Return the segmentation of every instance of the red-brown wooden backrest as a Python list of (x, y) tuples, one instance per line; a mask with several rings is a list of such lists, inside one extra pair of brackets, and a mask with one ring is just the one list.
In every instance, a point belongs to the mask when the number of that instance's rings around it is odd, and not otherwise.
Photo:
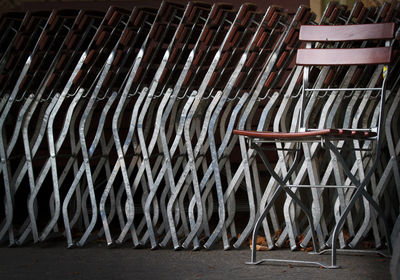
[[(377, 47), (375, 48), (365, 48), (317, 49), (307, 48), (298, 50), (296, 60), (296, 64), (305, 66), (316, 65), (328, 66), (329, 65), (352, 65), (375, 64), (390, 64), (392, 57), (392, 51), (391, 47)], [(379, 23), (377, 24), (343, 25), (329, 26), (316, 26), (306, 25), (300, 27), (299, 40), (309, 42), (332, 42), (353, 41), (376, 40), (389, 40), (394, 38), (395, 23)]]

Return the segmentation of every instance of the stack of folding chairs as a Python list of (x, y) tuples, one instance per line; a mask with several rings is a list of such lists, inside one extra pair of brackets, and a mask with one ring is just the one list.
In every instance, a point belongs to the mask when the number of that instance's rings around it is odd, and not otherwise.
[[(11, 245), (45, 241), (54, 236), (65, 236), (68, 247), (82, 246), (89, 240), (104, 238), (109, 246), (130, 241), (135, 246), (166, 247), (172, 243), (173, 248), (209, 248), (221, 239), (224, 249), (237, 248), (246, 243), (257, 218), (277, 186), (276, 181), (267, 175), (253, 149), (231, 132), (235, 129), (265, 130), (271, 127), (287, 127), (288, 132), (296, 122), (293, 112), (301, 89), (302, 68), (294, 65), (294, 57), (299, 46), (298, 35), (300, 24), (344, 24), (394, 22), (398, 24), (400, 8), (396, 3), (385, 3), (379, 7), (366, 7), (357, 2), (352, 9), (330, 2), (318, 23), (310, 9), (300, 6), (294, 15), (287, 15), (282, 8), (273, 6), (260, 12), (254, 4), (243, 4), (238, 10), (227, 4), (189, 3), (185, 6), (164, 1), (158, 10), (138, 7), (128, 11), (111, 6), (106, 13), (78, 10), (67, 10), (2, 14), (0, 20), (0, 136), (1, 178), (0, 240)], [(399, 214), (400, 186), (399, 154), (400, 142), (398, 128), (400, 92), (399, 81), (398, 31), (393, 42), (394, 60), (389, 77), (385, 123), (385, 137), (379, 166), (368, 187), (384, 210), (389, 221), (393, 226)], [(263, 225), (268, 248), (288, 246), (293, 250), (307, 246), (312, 236), (305, 219), (290, 197), (283, 197), (273, 207)], [(320, 247), (330, 246), (330, 236), (343, 206), (352, 195), (353, 189), (337, 191), (318, 189), (307, 198), (319, 226), (317, 232)], [(353, 99), (321, 94), (313, 105), (323, 112), (324, 120), (314, 119), (315, 123), (332, 120), (335, 110), (343, 110), (343, 123), (374, 121), (374, 94), (363, 95)], [(377, 216), (366, 200), (360, 200), (339, 236), (340, 247), (355, 247), (366, 237), (373, 238), (375, 247), (382, 248), (382, 233), (377, 222)], [(297, 185), (316, 177), (320, 185), (349, 185), (350, 181), (334, 162), (327, 162), (316, 146), (311, 146), (310, 157), (315, 167), (315, 174), (308, 174), (306, 161), (291, 177)], [(362, 71), (353, 66), (354, 73), (344, 76), (339, 72), (321, 70), (313, 80), (319, 85), (354, 85), (367, 79), (378, 84), (380, 76), (371, 69)], [(361, 149), (352, 167), (361, 177), (369, 162), (369, 154)], [(279, 173), (286, 173), (287, 154), (280, 151), (274, 169)], [(370, 110), (370, 118), (360, 119), (353, 113), (357, 110)]]

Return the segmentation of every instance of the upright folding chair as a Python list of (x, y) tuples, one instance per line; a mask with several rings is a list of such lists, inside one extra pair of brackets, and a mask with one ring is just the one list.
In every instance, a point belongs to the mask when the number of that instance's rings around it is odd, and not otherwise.
[[(298, 128), (296, 132), (263, 132), (239, 130), (234, 130), (235, 134), (247, 137), (252, 148), (256, 150), (272, 177), (278, 182), (279, 186), (275, 191), (256, 223), (253, 231), (251, 264), (266, 262), (298, 263), (315, 265), (327, 268), (339, 268), (336, 264), (336, 243), (340, 231), (348, 215), (360, 197), (365, 197), (382, 219), (384, 233), (386, 237), (388, 248), (391, 252), (391, 246), (384, 215), (378, 204), (366, 190), (371, 177), (374, 173), (379, 159), (381, 143), (385, 100), (385, 87), (388, 70), (388, 65), (391, 61), (392, 51), (389, 40), (393, 39), (395, 27), (394, 23), (382, 23), (380, 24), (369, 24), (330, 26), (301, 26), (300, 30), (299, 39), (306, 42), (306, 48), (297, 50), (296, 64), (303, 67), (303, 85), (299, 99), (299, 112), (295, 111), (294, 115), (298, 120)], [(318, 262), (293, 260), (263, 259), (256, 262), (256, 239), (258, 231), (263, 221), (283, 189), (300, 207), (307, 217), (311, 231), (314, 251), (318, 251), (315, 229), (318, 224), (314, 222), (311, 212), (294, 192), (293, 188), (299, 187), (318, 188), (340, 188), (351, 187), (356, 189), (335, 225), (332, 235), (331, 266)], [(359, 91), (377, 92), (381, 102), (377, 103), (379, 111), (379, 120), (376, 127), (356, 127), (340, 128), (340, 115), (334, 127), (328, 127), (321, 129), (313, 129), (309, 123), (315, 116), (310, 117), (310, 111), (308, 101), (317, 95), (324, 95), (328, 92), (340, 92), (349, 95)], [(310, 142), (318, 142), (329, 151), (323, 155), (335, 156), (344, 173), (352, 181), (352, 186), (326, 185), (300, 185), (288, 184), (303, 156), (303, 152), (305, 156)], [(380, 87), (324, 88), (312, 88), (312, 84), (309, 79), (311, 70), (316, 71), (322, 66), (333, 67), (344, 67), (353, 65), (357, 65), (361, 67), (369, 67), (366, 65), (378, 65), (375, 67), (382, 67), (382, 82)], [(356, 175), (350, 168), (353, 163), (349, 154), (336, 146), (337, 141), (347, 141), (346, 149), (353, 146), (354, 141), (370, 141), (374, 143), (371, 149), (371, 164), (364, 177)], [(262, 149), (262, 143), (289, 143), (289, 145), (276, 145), (276, 150), (282, 149), (286, 152), (293, 152), (294, 156), (287, 173), (281, 176), (277, 174)], [(376, 41), (386, 40), (385, 46), (376, 45)], [(357, 152), (357, 147), (362, 145), (354, 145), (352, 152)], [(322, 44), (327, 44), (328, 48), (321, 48)], [(333, 49), (329, 44), (335, 44)], [(336, 48), (340, 44), (342, 48)], [(371, 45), (371, 40), (375, 40)]]

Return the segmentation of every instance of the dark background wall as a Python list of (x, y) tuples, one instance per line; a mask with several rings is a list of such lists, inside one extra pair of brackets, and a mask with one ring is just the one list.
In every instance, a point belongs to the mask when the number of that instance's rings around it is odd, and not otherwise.
[[(96, 0), (85, 0), (81, 1), (77, 0), (6, 0), (0, 0), (0, 8), (1, 12), (12, 11), (41, 10), (45, 10), (57, 8), (60, 9), (77, 8), (95, 10), (105, 10), (108, 6), (112, 5), (120, 7), (124, 7), (128, 9), (137, 6), (159, 7), (161, 0), (138, 0), (124, 1)], [(260, 10), (265, 10), (270, 5), (278, 5), (285, 8), (290, 13), (294, 12), (300, 4), (306, 5), (310, 4), (309, 0), (252, 0), (248, 1), (231, 0), (227, 1), (221, 1), (230, 3), (238, 7), (245, 2), (250, 2), (256, 4)], [(174, 0), (171, 2), (184, 3), (189, 2), (186, 0)], [(202, 2), (214, 3), (218, 1), (206, 0), (202, 0)]]

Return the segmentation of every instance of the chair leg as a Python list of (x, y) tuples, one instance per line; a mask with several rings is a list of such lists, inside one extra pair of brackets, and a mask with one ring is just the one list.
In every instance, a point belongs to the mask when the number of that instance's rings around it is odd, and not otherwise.
[(352, 198), (343, 212), (335, 226), (332, 236), (332, 244), (331, 251), (332, 249), (331, 260), (331, 265), (332, 267), (337, 266), (336, 263), (336, 241), (338, 238), (339, 232), (341, 229), (347, 216), (354, 205), (356, 200), (360, 197), (361, 191), (360, 187), (353, 196)]
[(386, 237), (389, 251), (392, 252), (392, 248), (388, 231), (386, 220), (383, 212), (368, 192), (364, 189), (369, 182), (370, 179), (376, 166), (376, 161), (373, 165), (364, 178), (363, 182), (359, 182), (350, 171), (341, 155), (334, 145), (327, 139), (326, 145), (335, 155), (341, 163), (343, 170), (350, 179), (357, 187), (357, 189), (335, 226), (332, 236), (332, 246), (331, 265), (336, 267), (336, 241), (338, 237), (339, 232), (343, 226), (346, 218), (350, 211), (353, 207), (357, 199), (363, 196), (368, 200), (378, 213), (382, 220), (384, 228), (384, 233)]
[(286, 187), (286, 183), (289, 179), (295, 170), (298, 164), (299, 160), (299, 155), (300, 145), (296, 145), (296, 150), (293, 162), (286, 175), (283, 179), (278, 176), (269, 162), (261, 148), (257, 145), (252, 145), (257, 152), (260, 156), (264, 164), (269, 172), (284, 190), (300, 207), (306, 215), (310, 226), (311, 231), (314, 250), (316, 252), (319, 250), (316, 241), (316, 233), (313, 220), (312, 215), (310, 211), (302, 202), (296, 195), (296, 194), (291, 191), (290, 188)]
[(279, 194), (283, 190), (299, 205), (306, 215), (309, 223), (311, 231), (314, 250), (316, 252), (318, 251), (317, 238), (313, 220), (311, 212), (302, 202), (290, 188), (286, 186), (286, 183), (289, 179), (293, 173), (297, 166), (299, 162), (299, 155), (300, 145), (296, 145), (296, 149), (293, 163), (292, 164), (284, 178), (280, 178), (271, 165), (267, 159), (263, 151), (257, 144), (251, 143), (251, 147), (256, 150), (271, 175), (279, 184), (278, 188), (275, 191), (269, 202), (258, 219), (256, 223), (253, 231), (252, 242), (252, 252), (251, 261), (246, 264), (258, 264), (265, 261), (283, 262), (290, 263), (296, 263), (309, 264), (321, 266), (325, 268), (337, 268), (337, 266), (329, 266), (322, 263), (306, 261), (289, 260), (267, 259), (263, 259), (256, 262), (256, 239), (259, 228), (263, 220), (266, 216)]
[(363, 188), (361, 190), (362, 195), (368, 200), (368, 201), (378, 213), (382, 221), (383, 225), (384, 234), (387, 242), (388, 249), (390, 253), (393, 253), (392, 245), (391, 242), (388, 229), (388, 225), (386, 220), (385, 215), (382, 209), (381, 208), (368, 192)]
[(251, 256), (251, 260), (250, 262), (246, 262), (246, 264), (257, 264), (260, 263), (256, 261), (256, 244), (257, 234), (261, 225), (267, 214), (273, 205), (275, 201), (276, 200), (283, 189), (282, 186), (278, 186), (267, 205), (257, 220), (252, 233), (252, 241)]

